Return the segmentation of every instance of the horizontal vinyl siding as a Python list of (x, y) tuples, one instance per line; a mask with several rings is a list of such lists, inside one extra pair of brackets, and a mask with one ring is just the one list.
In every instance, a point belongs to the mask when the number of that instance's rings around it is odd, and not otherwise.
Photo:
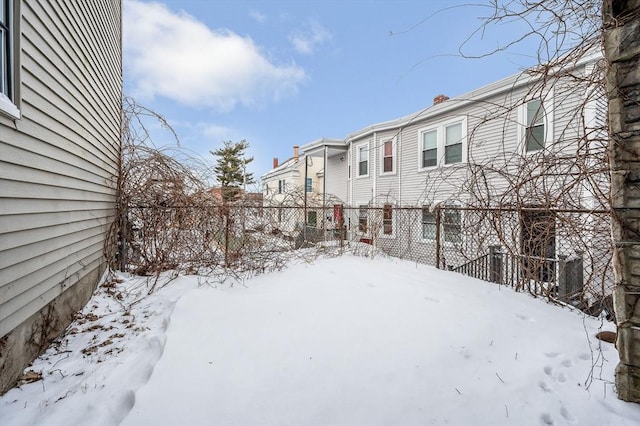
[(328, 157), (324, 177), (326, 181), (326, 190), (328, 194), (335, 196), (344, 202), (347, 203), (348, 186), (347, 154), (345, 152), (342, 160), (340, 160), (341, 156)]
[[(399, 162), (397, 156), (399, 152), (397, 144), (399, 139), (399, 130), (393, 129), (394, 130), (376, 133), (376, 139), (374, 151), (375, 155), (376, 177), (376, 205), (381, 205), (385, 203), (397, 204), (399, 200), (398, 172), (398, 166)], [(395, 150), (394, 167), (394, 172), (390, 174), (383, 174), (383, 144), (389, 140), (393, 140), (393, 145)]]
[[(374, 169), (372, 164), (375, 158), (372, 149), (373, 141), (369, 138), (352, 142), (352, 198), (354, 205), (368, 204), (372, 198)], [(369, 173), (367, 177), (358, 177), (359, 169), (358, 148), (364, 144), (368, 144), (369, 148), (369, 158), (368, 171)]]
[(114, 214), (115, 200), (115, 181), (118, 168), (122, 87), (121, 64), (121, 1), (105, 0), (86, 2), (67, 2), (26, 0), (21, 2), (20, 73), (18, 77), (22, 118), (13, 122), (0, 118), (0, 336), (4, 335), (104, 263), (105, 236)]

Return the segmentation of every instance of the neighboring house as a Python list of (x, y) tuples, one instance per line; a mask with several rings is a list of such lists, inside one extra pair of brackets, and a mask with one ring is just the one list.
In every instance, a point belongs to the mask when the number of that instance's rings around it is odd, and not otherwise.
[(106, 236), (115, 214), (117, 177), (119, 165), (122, 100), (122, 6), (119, 0), (67, 1), (23, 0), (0, 0), (0, 364), (0, 393), (13, 385), (24, 369), (66, 326), (87, 301), (106, 268), (105, 248), (109, 243)]
[[(294, 156), (281, 163), (274, 157), (273, 169), (262, 176), (263, 193), (265, 206), (272, 208), (270, 212), (274, 226), (288, 234), (294, 233), (301, 230), (305, 223), (310, 227), (319, 227), (321, 223), (321, 212), (316, 208), (322, 206), (322, 196), (324, 184), (324, 162), (322, 158), (310, 157), (304, 154), (300, 155), (299, 147), (294, 145)], [(277, 208), (281, 206), (296, 206), (301, 209), (286, 212)]]
[[(317, 141), (302, 147), (306, 154), (326, 157), (324, 176), (326, 193), (334, 195), (353, 208), (345, 222), (351, 238), (358, 238), (426, 262), (435, 264), (437, 250), (426, 250), (440, 233), (444, 242), (443, 258), (447, 250), (460, 252), (458, 264), (485, 252), (497, 239), (487, 236), (481, 242), (469, 227), (472, 222), (478, 225), (481, 214), (472, 209), (493, 209), (506, 212), (527, 208), (562, 209), (574, 211), (606, 208), (608, 185), (606, 161), (606, 106), (602, 92), (594, 83), (601, 75), (599, 69), (602, 54), (594, 52), (560, 69), (547, 69), (544, 74), (527, 71), (498, 81), (458, 97), (450, 99), (442, 95), (436, 97), (432, 106), (404, 117), (372, 125), (348, 135), (343, 142)], [(502, 232), (501, 245), (508, 239), (511, 251), (520, 255), (542, 258), (555, 258), (587, 250), (595, 254), (598, 242), (588, 242), (587, 232), (570, 234), (554, 213), (516, 211), (514, 220), (493, 232)], [(599, 222), (593, 216), (583, 215), (577, 222), (583, 223), (592, 235), (607, 235), (607, 219)], [(543, 225), (548, 232), (546, 238), (534, 241)], [(433, 253), (429, 259), (418, 258), (418, 253)], [(436, 220), (436, 208), (442, 209), (442, 220)], [(556, 247), (564, 246), (563, 254)], [(399, 207), (414, 209), (402, 211)]]

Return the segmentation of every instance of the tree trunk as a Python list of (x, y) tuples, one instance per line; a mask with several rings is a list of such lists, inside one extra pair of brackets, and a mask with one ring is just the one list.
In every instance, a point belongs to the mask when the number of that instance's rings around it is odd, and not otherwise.
[(640, 0), (603, 0), (603, 13), (605, 56), (609, 65), (607, 73), (607, 84), (609, 115), (612, 208), (613, 212), (612, 231), (615, 247), (614, 263), (615, 281), (614, 300), (618, 331), (616, 344), (620, 357), (620, 362), (616, 369), (616, 385), (619, 398), (626, 401), (640, 402), (640, 39)]

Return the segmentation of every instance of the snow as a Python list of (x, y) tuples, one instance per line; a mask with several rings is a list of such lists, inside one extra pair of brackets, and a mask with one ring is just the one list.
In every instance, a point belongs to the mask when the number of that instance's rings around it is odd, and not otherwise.
[(155, 280), (121, 275), (117, 283), (106, 279), (65, 336), (27, 369), (42, 373), (42, 380), (16, 387), (0, 398), (0, 425), (383, 425), (466, 424), (515, 425), (640, 425), (640, 405), (621, 402), (615, 395), (612, 376), (619, 357), (613, 345), (594, 338), (599, 330), (616, 330), (613, 324), (503, 287), (426, 266), (383, 256), (368, 257), (346, 256), (291, 263), (287, 269), (239, 281), (194, 276), (162, 277), (152, 295), (146, 294)]

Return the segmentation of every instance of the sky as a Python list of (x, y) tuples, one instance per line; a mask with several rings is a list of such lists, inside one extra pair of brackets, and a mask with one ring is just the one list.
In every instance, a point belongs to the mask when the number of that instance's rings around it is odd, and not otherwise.
[[(248, 168), (258, 178), (271, 169), (274, 156), (283, 161), (293, 155), (293, 145), (301, 146), (323, 137), (342, 139), (351, 133), (376, 123), (397, 118), (429, 106), (439, 93), (453, 98), (536, 64), (539, 39), (529, 38), (505, 51), (479, 58), (465, 58), (461, 56), (482, 56), (513, 41), (528, 31), (523, 21), (506, 21), (481, 29), (483, 18), (493, 13), (488, 3), (447, 0), (423, 1), (342, 0), (292, 1), (193, 0), (157, 1), (123, 0), (124, 94), (163, 115), (176, 131), (182, 148), (195, 156), (215, 161), (208, 151), (221, 147), (224, 141), (246, 140), (250, 145), (248, 155), (255, 158)], [(159, 131), (153, 135), (157, 146), (168, 146), (176, 143), (169, 133)]]
[[(384, 256), (367, 244), (349, 245), (355, 254), (316, 258), (311, 251), (297, 252), (284, 270), (248, 277), (197, 276), (139, 277), (123, 274), (105, 280), (62, 337), (28, 368), (34, 381), (13, 389), (0, 398), (0, 424), (10, 426), (33, 425), (253, 425), (477, 425), (573, 425), (640, 425), (640, 405), (618, 400), (613, 387), (614, 371), (619, 359), (613, 344), (596, 339), (597, 332), (616, 330), (613, 323), (504, 287), (412, 262)], [(146, 295), (153, 284), (157, 290)]]

